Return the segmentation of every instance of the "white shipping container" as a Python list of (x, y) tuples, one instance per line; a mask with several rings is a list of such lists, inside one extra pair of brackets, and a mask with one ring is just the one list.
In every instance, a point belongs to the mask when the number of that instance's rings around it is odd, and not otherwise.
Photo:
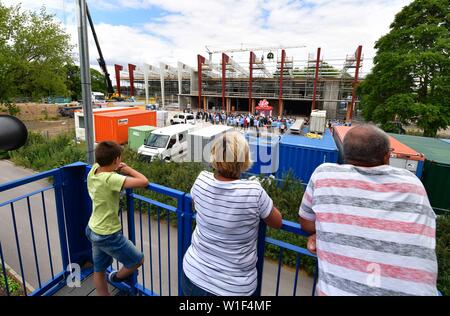
[(295, 133), (300, 134), (301, 130), (302, 132), (304, 121), (304, 119), (300, 118), (295, 121), (293, 125), (291, 125), (289, 129), (292, 132), (290, 133)]
[(188, 136), (187, 161), (196, 162), (200, 162), (209, 163), (210, 156), (211, 146), (214, 140), (222, 134), (232, 130), (232, 127), (220, 125), (212, 125), (189, 133)]
[(168, 117), (168, 111), (157, 111), (157, 127), (165, 127), (167, 125)]
[(311, 112), (310, 127), (310, 132), (320, 133), (324, 133), (326, 128), (326, 111), (322, 110), (314, 110)]

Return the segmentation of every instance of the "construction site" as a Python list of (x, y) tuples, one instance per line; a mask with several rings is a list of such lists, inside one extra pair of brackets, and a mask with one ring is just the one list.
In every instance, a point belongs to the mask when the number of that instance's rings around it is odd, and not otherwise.
[(207, 55), (197, 54), (197, 65), (190, 65), (180, 62), (175, 66), (162, 63), (155, 65), (115, 65), (116, 89), (119, 95), (130, 96), (146, 100), (146, 104), (154, 102), (163, 108), (176, 108), (180, 110), (190, 108), (194, 111), (223, 111), (227, 113), (254, 113), (259, 101), (266, 99), (273, 108), (272, 116), (309, 116), (312, 110), (326, 110), (328, 119), (337, 119), (351, 121), (359, 101), (355, 90), (359, 81), (364, 75), (362, 71), (364, 57), (361, 46), (339, 59), (325, 59), (321, 47), (314, 53), (310, 53), (305, 56), (291, 55), (289, 49), (296, 50), (304, 46), (294, 46), (290, 47), (274, 47), (246, 48), (226, 50), (211, 50), (207, 48)]

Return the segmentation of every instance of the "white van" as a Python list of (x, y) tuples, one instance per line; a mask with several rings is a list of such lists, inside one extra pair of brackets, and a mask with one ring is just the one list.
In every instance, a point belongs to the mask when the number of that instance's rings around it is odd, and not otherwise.
[(196, 123), (194, 115), (189, 113), (178, 113), (174, 115), (174, 116), (170, 121), (170, 122), (172, 125), (177, 124), (194, 124)]
[(159, 158), (169, 161), (177, 161), (175, 162), (183, 161), (187, 155), (187, 136), (189, 131), (196, 127), (190, 124), (178, 124), (154, 130), (145, 141), (143, 145), (139, 147), (138, 152), (141, 158), (152, 161), (151, 160)]

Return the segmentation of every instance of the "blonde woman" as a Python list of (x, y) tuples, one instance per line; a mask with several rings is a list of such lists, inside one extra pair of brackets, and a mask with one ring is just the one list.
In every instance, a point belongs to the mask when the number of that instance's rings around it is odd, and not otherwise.
[(273, 206), (273, 202), (258, 181), (240, 180), (241, 173), (249, 169), (251, 165), (249, 150), (249, 146), (244, 137), (238, 132), (229, 132), (218, 138), (211, 147), (211, 162), (215, 172), (211, 173), (206, 171), (201, 172), (191, 189), (191, 193), (197, 214), (196, 220), (197, 224), (192, 237), (192, 243), (185, 255), (183, 263), (184, 276), (182, 284), (184, 295), (189, 296), (250, 296), (255, 292), (257, 285), (257, 240), (259, 223), (262, 218), (270, 227), (280, 228), (282, 224), (282, 217), (280, 212)]

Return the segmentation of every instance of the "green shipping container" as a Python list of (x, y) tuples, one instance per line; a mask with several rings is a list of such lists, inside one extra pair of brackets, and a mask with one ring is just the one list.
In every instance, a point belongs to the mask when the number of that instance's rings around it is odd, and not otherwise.
[(405, 135), (389, 134), (401, 142), (419, 152), (425, 155), (426, 160), (424, 166), (422, 181), (427, 191), (430, 202), (434, 209), (439, 212), (444, 211), (450, 212), (450, 144), (439, 139), (433, 138)]
[(141, 145), (143, 145), (146, 139), (153, 130), (157, 129), (157, 127), (151, 126), (138, 126), (134, 127), (130, 127), (128, 131), (128, 145), (131, 150), (136, 151), (138, 150)]

